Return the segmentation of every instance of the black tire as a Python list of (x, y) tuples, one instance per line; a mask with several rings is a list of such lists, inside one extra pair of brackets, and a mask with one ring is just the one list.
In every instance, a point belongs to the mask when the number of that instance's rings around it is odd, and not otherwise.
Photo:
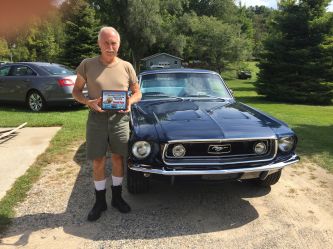
[(280, 179), (282, 170), (280, 170), (276, 172), (267, 176), (265, 180), (262, 180), (258, 179), (257, 183), (261, 186), (266, 187), (276, 184), (279, 180)]
[(127, 169), (127, 188), (130, 193), (135, 194), (143, 193), (148, 192), (149, 188), (149, 179), (142, 174), (144, 173), (140, 172), (134, 171), (128, 168)]
[(46, 109), (46, 103), (44, 98), (42, 95), (42, 94), (35, 90), (31, 91), (27, 94), (26, 103), (28, 109), (34, 112), (37, 112), (42, 111)]

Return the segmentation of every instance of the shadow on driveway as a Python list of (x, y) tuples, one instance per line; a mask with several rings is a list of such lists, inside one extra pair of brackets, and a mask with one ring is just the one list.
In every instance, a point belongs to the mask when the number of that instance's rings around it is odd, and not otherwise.
[[(31, 232), (47, 228), (63, 227), (65, 233), (95, 241), (102, 240), (149, 239), (206, 233), (227, 230), (243, 226), (258, 218), (258, 213), (246, 198), (253, 198), (266, 195), (270, 192), (270, 188), (261, 188), (249, 183), (231, 182), (218, 183), (202, 182), (177, 182), (172, 186), (168, 182), (152, 181), (149, 193), (137, 195), (129, 194), (124, 187), (124, 199), (132, 206), (132, 212), (123, 215), (110, 206), (110, 181), (107, 185), (107, 191), (108, 209), (97, 222), (87, 222), (86, 217), (94, 201), (91, 165), (85, 161), (85, 144), (82, 144), (76, 152), (74, 159), (81, 167), (71, 194), (66, 211), (58, 214), (48, 213), (41, 213), (15, 218), (13, 222), (14, 227), (6, 236), (22, 235), (15, 245), (27, 245)], [(28, 230), (21, 229), (19, 224), (25, 224), (23, 228), (30, 224)], [(107, 168), (107, 175), (110, 175), (111, 166)]]

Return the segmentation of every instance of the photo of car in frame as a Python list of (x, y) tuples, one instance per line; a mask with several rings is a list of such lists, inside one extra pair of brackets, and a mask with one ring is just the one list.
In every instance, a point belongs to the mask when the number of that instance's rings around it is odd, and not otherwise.
[(127, 96), (128, 92), (127, 91), (109, 90), (103, 90), (102, 93), (102, 100), (101, 109), (104, 110), (110, 110), (108, 111), (115, 110), (126, 110), (127, 104)]

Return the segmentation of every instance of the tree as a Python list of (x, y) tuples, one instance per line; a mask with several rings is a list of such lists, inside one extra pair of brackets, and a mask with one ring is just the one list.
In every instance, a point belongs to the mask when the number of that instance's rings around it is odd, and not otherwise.
[(6, 61), (10, 59), (10, 50), (9, 50), (7, 41), (5, 39), (0, 37), (0, 60), (4, 60)]
[(253, 28), (253, 39), (254, 43), (253, 54), (254, 58), (258, 58), (260, 53), (263, 51), (264, 47), (263, 43), (266, 38), (270, 35), (269, 25), (272, 20), (274, 11), (273, 9), (263, 6), (249, 6), (246, 11), (248, 18), (250, 18), (252, 22)]
[(62, 4), (61, 9), (63, 13), (63, 20), (65, 24), (65, 35), (64, 48), (62, 52), (62, 56), (61, 61), (65, 64), (72, 67), (77, 67), (82, 60), (89, 57), (92, 57), (98, 54), (97, 35), (100, 28), (100, 21), (96, 18), (96, 14), (94, 9), (84, 0), (67, 0)]
[(95, 8), (98, 15), (105, 24), (113, 26), (120, 32), (122, 39), (122, 48), (120, 52), (122, 57), (131, 61), (137, 70), (139, 61), (146, 56), (160, 52), (167, 52), (183, 58), (186, 60), (196, 60), (205, 61), (207, 67), (219, 71), (229, 63), (238, 62), (239, 60), (248, 59), (251, 52), (251, 41), (248, 37), (252, 35), (252, 26), (250, 20), (244, 13), (238, 12), (237, 7), (232, 0), (204, 0), (143, 0), (139, 1), (133, 0), (122, 1), (118, 0), (90, 0), (91, 5)]
[(298, 103), (304, 103), (327, 104), (331, 103), (333, 95), (332, 88), (333, 74), (332, 32), (333, 20), (332, 15), (328, 14), (325, 9), (328, 4), (328, 0), (320, 0), (316, 1), (310, 0), (282, 0), (279, 5), (279, 10), (274, 20), (273, 31), (274, 31), (265, 43), (265, 51), (261, 56), (259, 67), (260, 71), (256, 88), (258, 93), (263, 94), (272, 99)]
[(147, 53), (152, 54), (162, 52), (166, 52), (172, 54), (176, 56), (183, 57), (189, 39), (183, 31), (183, 24), (180, 20), (184, 14), (184, 10), (188, 5), (188, 0), (160, 0), (160, 13), (162, 22), (161, 23), (160, 31), (155, 43), (151, 47)]
[(223, 20), (224, 22), (233, 23), (237, 22), (237, 6), (235, 5), (235, 1), (231, 0), (189, 0), (188, 8), (187, 12), (193, 11), (199, 16), (210, 16), (218, 18), (219, 20)]
[(56, 41), (56, 39), (53, 28), (51, 23), (45, 20), (38, 20), (40, 21), (33, 26), (31, 26), (28, 34), (26, 38), (25, 46), (27, 47), (30, 52), (29, 61), (39, 61), (54, 62), (59, 53), (59, 45)]
[(201, 60), (201, 66), (221, 72), (229, 64), (248, 59), (251, 53), (251, 42), (242, 33), (240, 24), (236, 25), (228, 24), (214, 17), (202, 16), (198, 16), (193, 13), (190, 15), (185, 15), (182, 19), (183, 32), (191, 39), (187, 39), (186, 57), (190, 60)]
[(49, 17), (49, 19), (43, 19), (35, 17), (31, 22), (26, 30), (21, 32), (12, 42), (11, 48), (13, 55), (13, 61), (41, 61), (52, 62), (56, 61), (57, 57), (59, 56), (60, 46), (59, 42), (55, 33), (55, 28), (57, 25), (53, 17)]
[(133, 0), (124, 1), (116, 0), (94, 0), (90, 2), (94, 5), (98, 12), (98, 13), (101, 18), (103, 23), (113, 26), (119, 31), (122, 39), (121, 52), (126, 57), (132, 61), (134, 68), (138, 69), (140, 61), (151, 47), (156, 43), (158, 37), (161, 33), (161, 29), (162, 19), (160, 13), (160, 0), (143, 0), (139, 1)]

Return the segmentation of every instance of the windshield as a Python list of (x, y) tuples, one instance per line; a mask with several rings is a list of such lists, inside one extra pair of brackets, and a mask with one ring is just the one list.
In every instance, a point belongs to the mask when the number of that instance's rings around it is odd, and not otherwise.
[(160, 98), (183, 97), (192, 97), (205, 98), (209, 97), (226, 98), (231, 98), (228, 92), (221, 79), (218, 75), (214, 74), (206, 73), (158, 73), (154, 74), (142, 75), (141, 84), (142, 99)]
[(74, 75), (75, 73), (75, 72), (66, 67), (62, 65), (51, 65), (47, 66), (40, 66), (49, 73), (53, 75)]

